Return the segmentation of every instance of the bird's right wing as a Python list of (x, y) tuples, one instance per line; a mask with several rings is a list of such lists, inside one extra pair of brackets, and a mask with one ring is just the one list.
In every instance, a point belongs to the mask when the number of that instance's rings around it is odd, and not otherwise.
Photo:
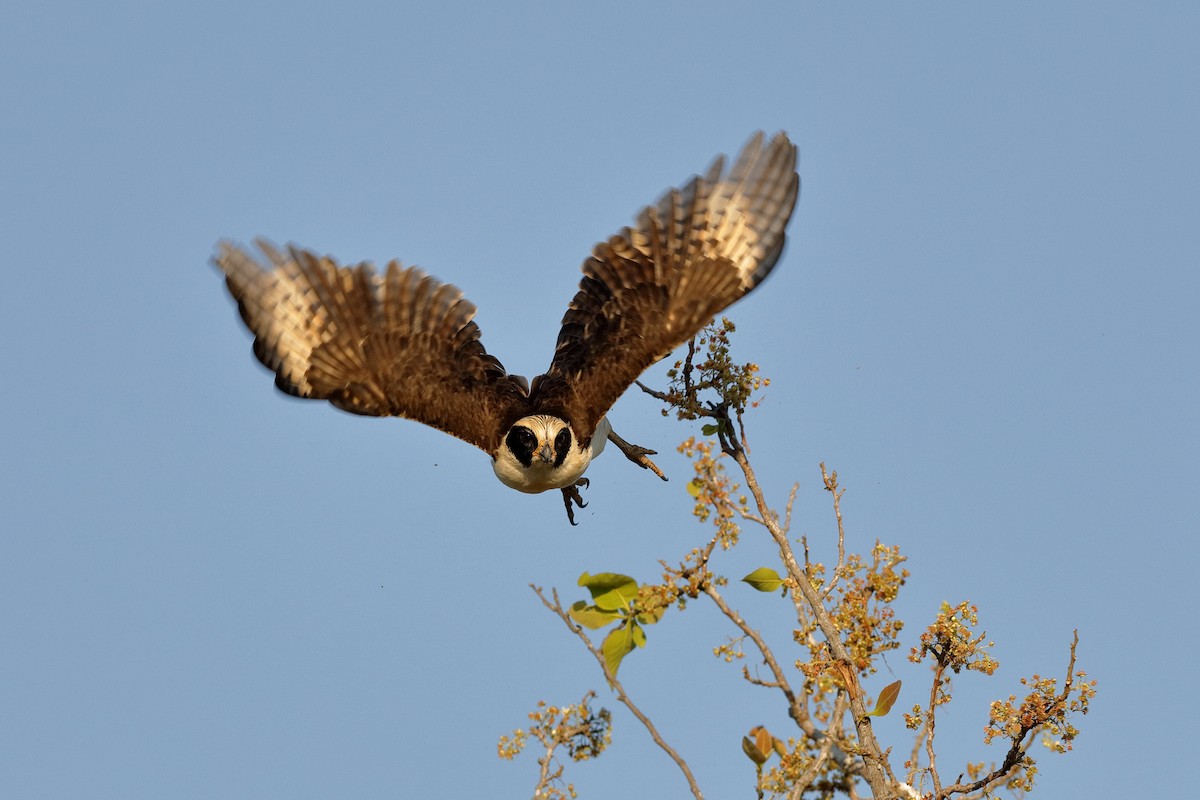
[(393, 260), (380, 275), (370, 263), (341, 267), (333, 260), (290, 245), (285, 254), (263, 240), (256, 241), (266, 263), (235, 244), (221, 243), (213, 263), (223, 272), (244, 321), (255, 336), (254, 351), (260, 361), (276, 373), (276, 386), (286, 393), (302, 398), (323, 399), (348, 412), (372, 416), (398, 416), (421, 422), (465, 440), (491, 454), (499, 447), (502, 431), (529, 405), (525, 386), (482, 347), (479, 328), (472, 320), (476, 309), (455, 286), (443, 284), (415, 268), (405, 268)]

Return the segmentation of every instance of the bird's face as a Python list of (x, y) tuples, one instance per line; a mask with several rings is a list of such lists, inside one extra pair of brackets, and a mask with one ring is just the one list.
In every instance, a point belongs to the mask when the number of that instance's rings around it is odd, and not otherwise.
[(591, 453), (580, 448), (576, 435), (566, 421), (556, 417), (545, 415), (531, 415), (518, 420), (509, 430), (493, 458), (493, 468), (498, 478), (509, 487), (525, 492), (534, 493), (572, 485), (584, 472), (590, 461)]

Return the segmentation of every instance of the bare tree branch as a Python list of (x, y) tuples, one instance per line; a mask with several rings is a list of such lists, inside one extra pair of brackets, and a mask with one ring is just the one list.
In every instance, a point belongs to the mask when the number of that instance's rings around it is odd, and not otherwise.
[[(958, 782), (938, 790), (935, 783), (935, 800), (942, 800), (954, 794), (964, 794), (985, 788), (1009, 777), (1025, 760), (1028, 748), (1042, 727), (1041, 725), (1023, 725), (1017, 734), (1012, 737), (1013, 743), (1002, 764), (990, 774), (971, 783)], [(1079, 639), (1078, 630), (1075, 629), (1070, 647), (1070, 656), (1062, 691), (1055, 698), (1055, 704), (1058, 709), (1065, 709), (1073, 686), (1076, 658), (1076, 650)]]
[(766, 528), (776, 543), (788, 575), (799, 589), (823, 635), (830, 653), (840, 668), (839, 673), (847, 683), (851, 713), (853, 718), (863, 761), (863, 774), (876, 800), (884, 800), (894, 795), (893, 788), (882, 765), (885, 759), (882, 750), (874, 736), (857, 680), (857, 668), (840, 637), (840, 633), (824, 605), (823, 598), (796, 560), (786, 534), (779, 525), (777, 516), (772, 513), (753, 469), (744, 451), (738, 447), (730, 453), (741, 469), (759, 512), (766, 522)]
[(556, 590), (552, 590), (553, 604), (546, 598), (541, 587), (529, 584), (545, 607), (557, 615), (571, 631), (577, 635), (591, 654), (596, 658), (609, 684), (615, 692), (617, 697), (644, 726), (653, 740), (675, 763), (683, 773), (693, 796), (698, 800), (703, 800), (703, 796), (688, 765), (680, 755), (665, 741), (651, 721), (633, 702), (626, 693), (622, 685), (609, 668), (602, 652), (594, 646), (582, 628), (574, 623), (562, 606)]
[(837, 522), (838, 536), (838, 560), (836, 566), (832, 572), (830, 582), (822, 594), (822, 599), (828, 598), (840, 581), (845, 564), (845, 531), (840, 506), (840, 499), (845, 490), (839, 491), (836, 470), (831, 474), (827, 472), (824, 461), (820, 465), (823, 483), (826, 490), (830, 492), (833, 498), (833, 508)]
[[(835, 744), (835, 738), (826, 734), (822, 740), (822, 744), (813, 760), (797, 780), (788, 795), (788, 800), (800, 800), (803, 793), (816, 779), (825, 763), (829, 759)], [(839, 692), (834, 708), (833, 717), (839, 719), (845, 714), (846, 692)]]
[(756, 646), (774, 677), (774, 683), (758, 682), (764, 686), (772, 686), (781, 690), (788, 702), (789, 714), (808, 737), (815, 737), (818, 729), (812, 720), (805, 705), (791, 687), (786, 675), (775, 658), (773, 652), (759, 633), (748, 625), (738, 612), (730, 607), (711, 582), (705, 582), (704, 592), (714, 601), (723, 614), (733, 622)]

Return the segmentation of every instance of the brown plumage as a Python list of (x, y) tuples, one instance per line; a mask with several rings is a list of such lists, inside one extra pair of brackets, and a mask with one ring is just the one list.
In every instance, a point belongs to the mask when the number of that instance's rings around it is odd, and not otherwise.
[(223, 242), (216, 258), (247, 327), (255, 333), (254, 352), (264, 365), (276, 372), (276, 385), (284, 392), (302, 398), (323, 399), (348, 412), (371, 416), (399, 416), (419, 421), (456, 436), (492, 453), (504, 431), (497, 428), (497, 419), (519, 418), (530, 403), (524, 385), (483, 349), (478, 326), (472, 320), (477, 309), (455, 287), (440, 283), (417, 268), (403, 268), (393, 260), (382, 276), (367, 263), (341, 268), (331, 259), (291, 246), (286, 256), (262, 239), (256, 244), (274, 268), (265, 270), (248, 252)]
[(549, 415), (569, 423), (579, 447), (586, 449), (608, 409), (647, 367), (694, 335), (715, 315), (758, 285), (775, 266), (785, 243), (785, 229), (797, 198), (796, 149), (782, 132), (766, 143), (759, 132), (745, 145), (728, 176), (721, 157), (681, 189), (673, 189), (638, 215), (635, 225), (598, 244), (583, 265), (583, 280), (563, 319), (552, 364), (529, 388), (485, 351), (473, 319), (476, 309), (456, 288), (393, 260), (380, 275), (369, 262), (347, 267), (292, 245), (282, 252), (263, 240), (256, 241), (264, 262), (237, 245), (222, 242), (214, 259), (254, 336), (254, 353), (275, 374), (278, 388), (297, 397), (324, 399), (345, 411), (372, 416), (398, 416), (422, 422), (470, 442), (496, 458), (510, 427), (531, 414)]
[(627, 228), (594, 248), (592, 256), (583, 263), (584, 278), (565, 315), (550, 370), (533, 384), (539, 406), (561, 406), (564, 418), (590, 432), (623, 392), (654, 362), (693, 337), (715, 315), (758, 285), (775, 266), (785, 242), (784, 230), (798, 197), (799, 179), (795, 171), (796, 149), (783, 134), (777, 134), (764, 151), (759, 131), (743, 149), (730, 175), (722, 181), (723, 157), (717, 157), (703, 178), (695, 177), (683, 190), (671, 189), (654, 205), (639, 214), (636, 228)]

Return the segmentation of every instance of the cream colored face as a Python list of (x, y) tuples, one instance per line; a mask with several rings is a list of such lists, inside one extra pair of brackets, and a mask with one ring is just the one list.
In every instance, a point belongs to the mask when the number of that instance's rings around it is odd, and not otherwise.
[(498, 478), (509, 487), (532, 493), (570, 486), (582, 475), (591, 459), (591, 452), (581, 449), (569, 425), (561, 419), (546, 415), (532, 415), (518, 420), (509, 430), (493, 459), (493, 468)]
[(520, 464), (528, 469), (538, 465), (552, 465), (560, 468), (565, 462), (574, 442), (574, 438), (570, 428), (563, 420), (548, 415), (535, 415), (523, 418), (513, 425), (506, 436), (504, 444)]

